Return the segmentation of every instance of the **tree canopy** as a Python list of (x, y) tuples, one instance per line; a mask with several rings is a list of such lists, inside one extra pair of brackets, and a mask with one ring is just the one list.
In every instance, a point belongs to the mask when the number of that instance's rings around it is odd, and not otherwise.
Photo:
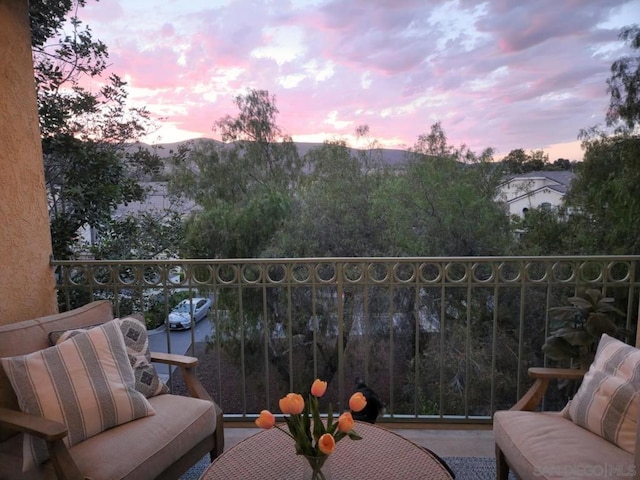
[(610, 95), (610, 103), (606, 116), (607, 127), (616, 127), (611, 131), (606, 131), (598, 127), (588, 127), (580, 132), (585, 160), (575, 166), (576, 178), (565, 198), (565, 206), (557, 214), (534, 212), (525, 221), (525, 233), (519, 245), (519, 252), (533, 254), (640, 254), (640, 243), (635, 226), (640, 218), (640, 137), (637, 133), (637, 126), (640, 119), (640, 54), (640, 28), (635, 25), (621, 29), (620, 39), (629, 44), (634, 53), (615, 60), (611, 67), (611, 75), (607, 81), (607, 91)]
[(608, 127), (622, 124), (622, 128), (632, 130), (640, 124), (640, 28), (637, 24), (622, 29), (619, 38), (626, 43), (634, 51), (631, 55), (626, 55), (613, 62), (611, 66), (611, 75), (607, 81), (607, 91), (610, 95), (610, 103), (606, 118)]
[(206, 258), (242, 258), (259, 257), (290, 212), (293, 194), (301, 174), (303, 165), (296, 148), (290, 137), (282, 133), (276, 122), (278, 112), (274, 98), (265, 91), (251, 90), (246, 94), (235, 97), (239, 112), (237, 117), (227, 116), (215, 122), (225, 143), (206, 141), (195, 143), (181, 155), (176, 157), (170, 187), (173, 192), (192, 198), (203, 208), (194, 211), (186, 226), (184, 256)]
[(111, 74), (98, 91), (92, 91), (85, 87), (87, 78), (101, 77), (108, 65), (108, 48), (103, 42), (94, 38), (90, 28), (82, 23), (77, 14), (78, 10), (85, 5), (85, 0), (39, 1), (31, 2), (29, 8), (32, 36), (32, 44), (46, 184), (48, 196), (54, 257), (65, 258), (73, 255), (79, 241), (81, 228), (89, 228), (94, 234), (114, 223), (112, 214), (117, 205), (142, 200), (146, 192), (139, 182), (159, 172), (161, 165), (158, 156), (147, 149), (131, 145), (153, 127), (147, 109), (129, 107), (127, 85), (116, 74)]

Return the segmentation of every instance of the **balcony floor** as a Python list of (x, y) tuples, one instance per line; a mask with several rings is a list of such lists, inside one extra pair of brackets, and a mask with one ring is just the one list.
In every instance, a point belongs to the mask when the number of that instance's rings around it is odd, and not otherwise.
[[(396, 428), (391, 424), (380, 424), (385, 428), (392, 430), (407, 439), (432, 451), (442, 457), (495, 457), (493, 432), (490, 428), (480, 429), (439, 429), (415, 428)], [(232, 424), (225, 424), (225, 451), (245, 438), (260, 431), (256, 428), (237, 427)]]

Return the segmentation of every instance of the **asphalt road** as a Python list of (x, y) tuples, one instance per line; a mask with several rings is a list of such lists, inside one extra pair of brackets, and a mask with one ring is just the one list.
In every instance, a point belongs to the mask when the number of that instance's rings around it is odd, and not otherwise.
[[(203, 319), (195, 325), (195, 328), (187, 330), (174, 330), (168, 331), (167, 326), (149, 332), (149, 347), (151, 351), (192, 355), (192, 342), (199, 342), (204, 340), (207, 335), (211, 335), (212, 331), (212, 326), (208, 316)], [(165, 377), (169, 375), (168, 365), (155, 363), (158, 374)]]

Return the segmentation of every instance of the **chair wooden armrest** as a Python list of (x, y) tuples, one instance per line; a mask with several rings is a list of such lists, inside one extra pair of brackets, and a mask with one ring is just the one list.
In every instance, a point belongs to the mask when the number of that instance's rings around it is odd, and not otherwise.
[(206, 400), (213, 401), (207, 391), (206, 391), (197, 377), (195, 371), (198, 362), (198, 358), (183, 355), (155, 352), (151, 352), (151, 360), (155, 362), (178, 366), (181, 370), (184, 381), (190, 396)]
[(67, 436), (68, 430), (64, 424), (26, 413), (1, 407), (0, 408), (0, 426), (9, 430), (30, 434), (45, 439), (50, 456), (50, 460), (59, 479), (66, 480), (83, 480), (84, 478), (70, 455), (66, 446), (62, 439)]
[(195, 367), (198, 363), (198, 359), (195, 357), (170, 353), (155, 352), (151, 352), (151, 361), (164, 364), (173, 365), (181, 367)]
[(216, 439), (215, 453), (212, 454), (211, 459), (212, 460), (224, 451), (224, 441), (223, 412), (205, 389), (195, 373), (198, 359), (194, 357), (183, 355), (158, 352), (150, 352), (152, 362), (178, 366), (181, 370), (182, 376), (190, 396), (210, 401), (213, 403), (216, 412), (217, 424), (215, 435)]
[(586, 372), (583, 370), (571, 369), (533, 367), (528, 370), (528, 375), (536, 380), (529, 389), (510, 410), (521, 411), (534, 411), (544, 396), (548, 387), (550, 381), (556, 379), (560, 379), (577, 380), (582, 378)]
[(15, 431), (31, 434), (47, 441), (54, 441), (65, 437), (68, 432), (66, 425), (61, 423), (19, 411), (0, 407), (0, 426)]

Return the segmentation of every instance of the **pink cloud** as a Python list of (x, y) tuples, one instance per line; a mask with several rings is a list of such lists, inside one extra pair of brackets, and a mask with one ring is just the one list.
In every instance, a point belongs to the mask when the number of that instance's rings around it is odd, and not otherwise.
[[(144, 22), (132, 21), (131, 9), (145, 10), (143, 5), (103, 1), (90, 8), (87, 22), (95, 25), (96, 37), (106, 40), (111, 52), (112, 71), (131, 79), (131, 86), (148, 89), (148, 103), (173, 111), (167, 120), (180, 129), (211, 137), (213, 123), (222, 116), (237, 113), (232, 98), (250, 88), (265, 89), (276, 95), (282, 129), (293, 135), (311, 135), (322, 131), (332, 135), (350, 135), (359, 124), (368, 123), (374, 136), (400, 139), (409, 146), (436, 121), (440, 119), (452, 143), (482, 148), (492, 146), (505, 150), (570, 142), (599, 115), (603, 116), (607, 101), (604, 82), (612, 59), (593, 54), (600, 46), (616, 44), (617, 28), (601, 27), (625, 1), (542, 0), (537, 2), (459, 0), (455, 5), (460, 18), (445, 18), (443, 23), (431, 22), (431, 14), (443, 5), (441, 1), (407, 0), (334, 0), (318, 6), (299, 7), (292, 2), (278, 2), (277, 8), (265, 0), (238, 0), (221, 7), (199, 8), (194, 4), (175, 9), (169, 16), (171, 4), (158, 4), (158, 9), (148, 9)], [(275, 45), (275, 29), (297, 27), (296, 56), (284, 62), (264, 56), (256, 58), (255, 50)], [(335, 124), (327, 123), (328, 117), (337, 119)], [(324, 70), (318, 78), (311, 72)]]

